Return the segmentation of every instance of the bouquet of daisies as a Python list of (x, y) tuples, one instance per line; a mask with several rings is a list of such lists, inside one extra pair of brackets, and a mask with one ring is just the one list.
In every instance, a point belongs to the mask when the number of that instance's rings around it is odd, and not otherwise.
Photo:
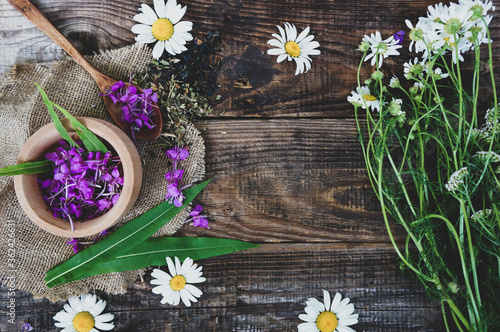
[[(429, 6), (427, 15), (414, 24), (407, 20), (409, 31), (409, 50), (417, 55), (404, 64), (404, 78), (386, 77), (380, 68), (388, 56), (399, 54), (403, 31), (384, 40), (379, 32), (364, 37), (359, 49), (364, 53), (358, 71), (358, 86), (347, 99), (354, 105), (357, 124), (369, 178), (379, 200), (388, 233), (404, 269), (409, 270), (421, 281), (430, 296), (440, 301), (447, 331), (491, 331), (499, 329), (500, 289), (500, 118), (493, 73), (491, 43), (488, 26), (492, 18), (489, 14), (494, 8), (489, 0), (461, 0), (456, 4)], [(401, 225), (407, 233), (406, 242), (398, 243), (392, 234), (396, 224)], [(369, 78), (360, 78), (364, 61), (371, 61), (374, 70)], [(490, 94), (485, 98), (481, 84), (491, 80)], [(486, 81), (480, 64), (489, 57)]]

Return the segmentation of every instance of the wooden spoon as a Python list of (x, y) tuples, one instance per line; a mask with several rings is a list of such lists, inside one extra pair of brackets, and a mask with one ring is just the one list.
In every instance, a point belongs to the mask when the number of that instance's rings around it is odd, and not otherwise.
[[(42, 13), (27, 0), (6, 0), (14, 7), (65, 51), (91, 75), (97, 84), (103, 95), (117, 81), (101, 73), (90, 64), (71, 43), (63, 34), (58, 31)], [(154, 140), (159, 136), (162, 130), (162, 116), (156, 102), (153, 106), (154, 113), (151, 119), (155, 124), (154, 128), (150, 129), (144, 126), (141, 130), (134, 133), (137, 138), (145, 140)], [(114, 121), (125, 131), (130, 132), (130, 125), (122, 122), (121, 119), (122, 111), (120, 107), (115, 105), (108, 96), (103, 96), (105, 104)], [(136, 87), (139, 91), (143, 91), (140, 88)]]

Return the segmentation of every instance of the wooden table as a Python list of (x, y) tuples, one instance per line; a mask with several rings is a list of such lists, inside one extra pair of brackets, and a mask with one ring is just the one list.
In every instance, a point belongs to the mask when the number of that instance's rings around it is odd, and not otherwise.
[[(159, 296), (152, 294), (149, 279), (137, 280), (124, 295), (97, 294), (108, 302), (107, 310), (115, 315), (116, 331), (295, 331), (308, 297), (322, 298), (322, 288), (349, 297), (360, 315), (356, 331), (444, 331), (439, 304), (428, 300), (422, 286), (400, 272), (395, 252), (389, 241), (377, 202), (369, 183), (357, 138), (352, 107), (345, 99), (354, 88), (360, 54), (357, 49), (363, 35), (380, 30), (385, 37), (405, 27), (405, 18), (415, 22), (435, 2), (427, 0), (370, 1), (224, 0), (199, 0), (181, 3), (189, 5), (184, 19), (194, 21), (194, 35), (216, 29), (223, 33), (222, 56), (219, 83), (231, 86), (236, 80), (247, 79), (251, 89), (231, 89), (224, 95), (212, 114), (196, 123), (206, 142), (207, 178), (214, 179), (198, 199), (210, 214), (211, 230), (183, 227), (176, 235), (225, 237), (260, 243), (260, 248), (199, 261), (207, 278), (200, 301), (191, 307), (161, 305)], [(35, 4), (85, 55), (134, 43), (134, 34), (129, 32), (141, 1), (115, 1), (35, 0)], [(23, 61), (40, 62), (61, 58), (63, 52), (3, 0), (0, 4), (0, 70), (5, 73), (14, 63)], [(308, 26), (321, 44), (321, 55), (313, 57), (312, 71), (294, 77), (295, 66), (291, 63), (276, 64), (276, 58), (266, 54), (271, 33), (285, 20), (294, 23), (301, 29)], [(20, 292), (18, 299), (17, 322), (29, 321), (37, 331), (53, 331), (53, 316), (62, 308), (63, 302), (51, 303), (45, 299), (35, 301), (29, 293)], [(402, 57), (385, 60), (384, 65), (389, 72), (401, 72), (402, 63), (410, 58), (406, 47)], [(498, 17), (491, 24), (495, 54), (498, 54)], [(0, 323), (0, 331), (7, 331), (9, 327), (4, 317)], [(397, 241), (404, 241), (404, 231), (396, 230)], [(5, 301), (7, 291), (3, 287), (0, 296)]]

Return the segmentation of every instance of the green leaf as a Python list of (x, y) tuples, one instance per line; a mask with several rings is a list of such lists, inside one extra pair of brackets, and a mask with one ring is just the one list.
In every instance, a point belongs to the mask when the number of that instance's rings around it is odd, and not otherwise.
[(104, 264), (99, 265), (82, 275), (77, 279), (82, 279), (90, 276), (114, 272), (120, 272), (139, 269), (151, 266), (155, 266), (166, 265), (166, 256), (172, 257), (176, 256), (182, 261), (188, 257), (196, 261), (202, 259), (248, 249), (259, 247), (259, 245), (232, 239), (185, 237), (163, 237), (161, 238), (151, 238), (138, 245), (129, 251)]
[(72, 125), (75, 129), (79, 137), (89, 152), (90, 151), (96, 152), (99, 151), (105, 153), (109, 151), (104, 144), (98, 139), (96, 135), (89, 130), (74, 117), (70, 113), (60, 106), (54, 103), (52, 104), (61, 111), (64, 116), (69, 119)]
[(106, 238), (60, 264), (50, 269), (45, 278), (46, 283), (49, 288), (72, 280), (76, 280), (88, 270), (92, 269), (111, 260), (120, 255), (125, 253), (144, 241), (168, 222), (192, 201), (197, 195), (210, 181), (209, 180), (188, 189), (184, 192), (185, 198), (182, 207), (176, 207), (170, 203), (164, 202), (140, 216), (130, 221), (118, 229)]
[(53, 162), (49, 160), (42, 160), (44, 161), (28, 162), (24, 163), (5, 167), (0, 169), (0, 176), (8, 176), (24, 174), (33, 174), (42, 173), (50, 171), (54, 169)]
[(78, 146), (72, 138), (71, 138), (58, 117), (54, 110), (53, 103), (49, 100), (47, 95), (43, 89), (36, 83), (35, 84), (39, 90), (43, 100), (48, 109), (48, 111), (54, 123), (57, 130), (63, 139), (67, 141), (70, 145), (76, 147)]

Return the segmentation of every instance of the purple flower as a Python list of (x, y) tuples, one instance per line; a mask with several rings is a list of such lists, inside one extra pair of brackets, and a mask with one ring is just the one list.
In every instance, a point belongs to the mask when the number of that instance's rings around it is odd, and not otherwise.
[(401, 30), (397, 32), (393, 35), (394, 39), (395, 40), (396, 40), (398, 45), (401, 45), (403, 42), (404, 37), (405, 33), (405, 31)]
[(166, 151), (166, 156), (175, 161), (184, 160), (189, 156), (189, 152), (188, 150), (184, 148), (180, 149), (178, 146)]
[(28, 323), (26, 322), (22, 324), (21, 328), (21, 332), (28, 332), (33, 330), (33, 327)]
[(195, 227), (210, 228), (208, 225), (208, 220), (200, 217), (193, 220), (193, 224), (191, 224)]
[(182, 206), (183, 199), (186, 197), (182, 195), (182, 191), (178, 188), (176, 184), (168, 184), (167, 187), (166, 201), (170, 201), (173, 202), (174, 206), (178, 207)]
[(165, 177), (169, 183), (178, 185), (184, 173), (184, 170), (178, 170), (174, 172), (167, 172), (165, 176)]
[(204, 208), (200, 205), (198, 205), (188, 214), (193, 217), (199, 216), (201, 212), (203, 209)]
[(109, 88), (105, 95), (110, 97), (115, 105), (119, 105), (122, 110), (122, 122), (129, 124), (133, 138), (135, 139), (134, 132), (140, 130), (145, 126), (151, 129), (155, 126), (151, 118), (154, 113), (153, 104), (158, 102), (157, 94), (151, 89), (145, 89), (141, 92), (138, 92), (137, 88), (129, 84), (125, 84), (123, 81), (119, 81)]
[(73, 248), (73, 250), (76, 254), (77, 253), (80, 251), (80, 244), (78, 239), (76, 238), (70, 238), (66, 243), (70, 244)]
[(72, 224), (76, 220), (87, 220), (100, 216), (116, 204), (123, 186), (124, 179), (118, 167), (120, 161), (118, 157), (112, 157), (111, 153), (89, 152), (78, 146), (82, 145), (81, 141), (77, 141), (77, 147), (71, 147), (66, 142), (62, 142), (55, 152), (48, 153), (46, 157), (57, 165), (51, 174), (41, 175), (38, 181), (44, 199), (55, 217), (64, 219)]
[(210, 228), (208, 225), (208, 220), (206, 219), (207, 215), (201, 215), (201, 212), (203, 208), (201, 205), (197, 205), (190, 213), (191, 218), (185, 221), (186, 222), (192, 221), (192, 225), (195, 227), (199, 227)]

